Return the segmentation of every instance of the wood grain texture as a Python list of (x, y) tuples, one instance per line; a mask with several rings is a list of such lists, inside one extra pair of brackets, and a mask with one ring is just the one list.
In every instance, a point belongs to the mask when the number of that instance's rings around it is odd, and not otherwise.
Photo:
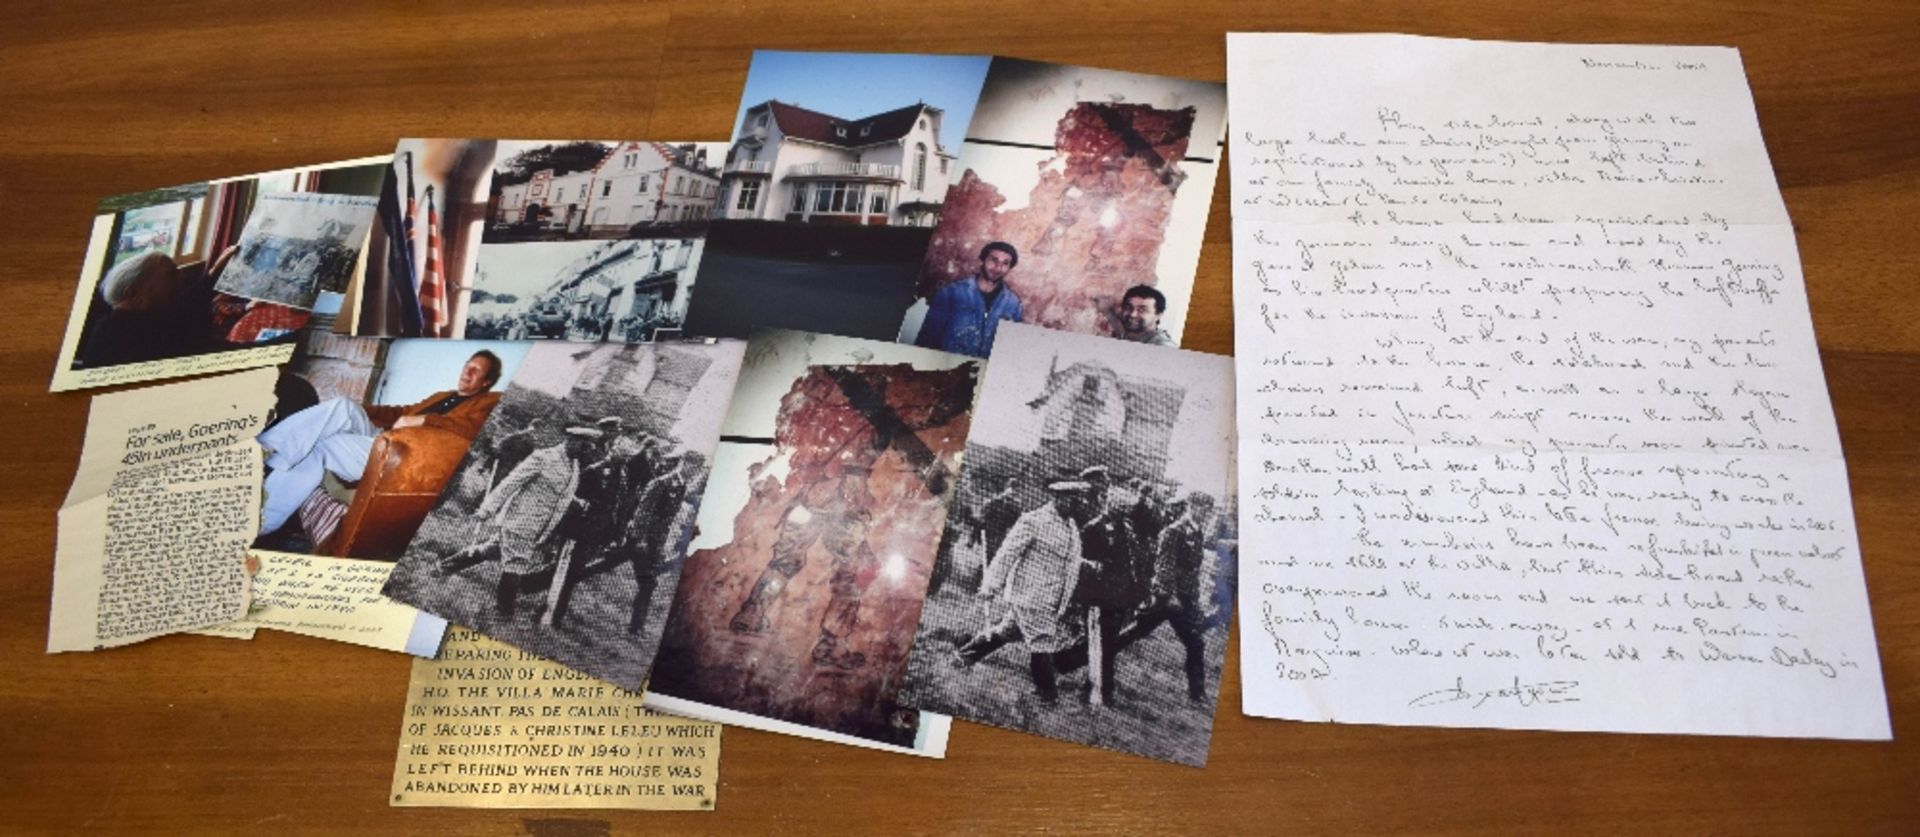
[[(0, 9), (0, 286), (17, 297), (0, 309), (0, 533), (0, 829), (33, 831), (574, 833), (708, 830), (732, 832), (1117, 831), (1914, 833), (1920, 823), (1920, 523), (1920, 238), (1920, 8), (1909, 1), (1520, 4), (1482, 0), (1355, 4), (1199, 1), (1178, 5), (1065, 0), (1019, 3), (710, 2), (547, 4), (484, 2), (8, 2)], [(1231, 649), (1210, 767), (1196, 770), (959, 723), (945, 762), (914, 760), (733, 728), (725, 732), (718, 811), (708, 814), (392, 809), (386, 803), (407, 680), (406, 658), (266, 631), (251, 643), (178, 636), (102, 654), (43, 655), (56, 510), (77, 462), (87, 396), (45, 393), (94, 203), (103, 196), (193, 180), (386, 152), (400, 136), (726, 138), (753, 47), (988, 53), (1200, 78), (1223, 78), (1226, 30), (1389, 31), (1516, 40), (1728, 44), (1741, 47), (1775, 167), (1798, 231), (1815, 320), (1846, 451), (1896, 736), (1894, 744), (1355, 727), (1252, 720), (1238, 713), (1239, 680)], [(1224, 177), (1213, 206), (1187, 335), (1190, 348), (1230, 352), (1229, 242)]]

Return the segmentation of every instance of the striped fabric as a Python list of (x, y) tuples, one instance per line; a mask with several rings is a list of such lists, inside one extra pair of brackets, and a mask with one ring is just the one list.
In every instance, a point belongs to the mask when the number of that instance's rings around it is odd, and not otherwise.
[(348, 512), (348, 506), (331, 497), (322, 486), (315, 489), (301, 505), (297, 513), (303, 529), (308, 535), (316, 550), (331, 538)]
[(430, 337), (450, 337), (448, 301), (441, 266), (441, 239), (433, 186), (425, 188), (427, 241), (423, 270), (420, 278), (418, 294), (422, 314), (423, 334)]

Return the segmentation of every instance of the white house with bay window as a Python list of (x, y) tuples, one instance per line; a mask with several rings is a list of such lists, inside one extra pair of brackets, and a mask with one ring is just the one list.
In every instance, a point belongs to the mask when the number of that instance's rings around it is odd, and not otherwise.
[(856, 119), (847, 119), (772, 100), (748, 108), (726, 157), (716, 217), (830, 224), (931, 226), (937, 219), (955, 157), (938, 143), (943, 110), (923, 103)]

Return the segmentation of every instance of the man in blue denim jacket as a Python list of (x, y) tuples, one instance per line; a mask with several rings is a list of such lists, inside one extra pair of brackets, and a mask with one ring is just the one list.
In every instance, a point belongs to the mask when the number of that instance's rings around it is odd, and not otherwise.
[(980, 250), (980, 266), (974, 275), (950, 282), (935, 292), (929, 301), (929, 307), (915, 341), (918, 346), (985, 358), (991, 349), (1000, 320), (1021, 321), (1021, 306), (1018, 297), (1006, 283), (1007, 274), (1017, 265), (1018, 253), (1011, 244), (995, 240)]

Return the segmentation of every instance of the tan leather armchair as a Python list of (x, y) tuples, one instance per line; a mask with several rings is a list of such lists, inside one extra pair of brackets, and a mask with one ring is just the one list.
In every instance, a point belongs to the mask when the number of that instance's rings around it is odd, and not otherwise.
[(332, 556), (387, 560), (398, 559), (452, 477), (472, 443), (467, 438), (449, 431), (424, 426), (385, 430), (375, 440), (348, 511), (328, 543), (316, 550)]

